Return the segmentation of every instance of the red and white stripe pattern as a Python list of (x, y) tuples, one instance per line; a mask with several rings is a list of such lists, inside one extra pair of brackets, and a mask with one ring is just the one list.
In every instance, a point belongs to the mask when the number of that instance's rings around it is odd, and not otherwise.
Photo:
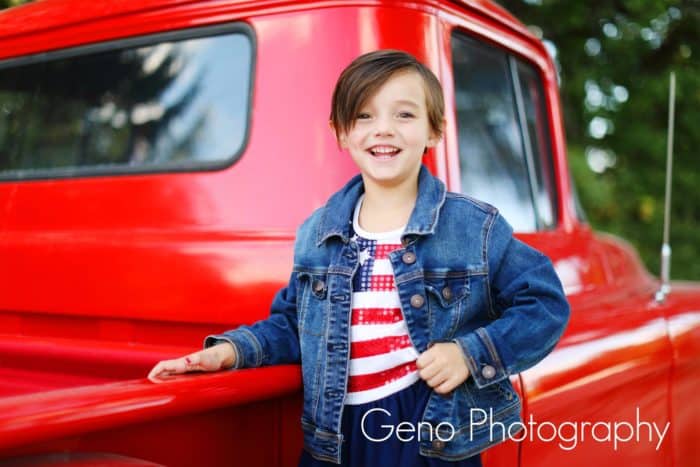
[(407, 387), (419, 379), (415, 363), (418, 355), (410, 340), (407, 327), (402, 315), (398, 293), (394, 281), (393, 269), (388, 258), (389, 253), (402, 247), (400, 238), (403, 228), (389, 232), (377, 233), (366, 232), (359, 226), (358, 215), (362, 197), (356, 207), (353, 221), (361, 262), (353, 283), (352, 305), (350, 335), (351, 343), (348, 386), (345, 404), (356, 405), (380, 399)]

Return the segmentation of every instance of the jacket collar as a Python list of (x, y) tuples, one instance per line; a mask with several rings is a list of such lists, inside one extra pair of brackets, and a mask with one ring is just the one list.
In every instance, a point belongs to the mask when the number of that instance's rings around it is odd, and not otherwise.
[[(339, 236), (344, 243), (349, 241), (352, 216), (355, 206), (360, 196), (364, 191), (364, 184), (360, 174), (350, 180), (344, 187), (330, 198), (326, 205), (319, 225), (317, 239), (317, 246), (321, 245), (324, 241), (333, 236)], [(430, 173), (426, 167), (422, 164), (418, 177), (418, 193), (415, 206), (402, 236), (413, 234), (425, 235), (434, 233), (440, 211), (445, 199), (446, 189), (444, 184)]]

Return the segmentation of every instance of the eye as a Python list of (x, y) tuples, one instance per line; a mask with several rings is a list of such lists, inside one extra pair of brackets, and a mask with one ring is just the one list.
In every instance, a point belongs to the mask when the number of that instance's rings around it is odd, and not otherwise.
[(408, 119), (413, 118), (416, 116), (412, 113), (410, 112), (399, 112), (399, 117), (401, 118)]
[(356, 119), (366, 119), (370, 118), (370, 115), (368, 113), (364, 112), (360, 113), (356, 116)]

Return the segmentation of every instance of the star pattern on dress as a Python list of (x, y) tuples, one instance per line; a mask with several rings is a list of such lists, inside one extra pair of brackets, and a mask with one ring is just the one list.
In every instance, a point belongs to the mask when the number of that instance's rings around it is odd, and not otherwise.
[(364, 249), (359, 252), (359, 254), (358, 258), (361, 266), (363, 266), (365, 262), (371, 258), (371, 254), (369, 249)]

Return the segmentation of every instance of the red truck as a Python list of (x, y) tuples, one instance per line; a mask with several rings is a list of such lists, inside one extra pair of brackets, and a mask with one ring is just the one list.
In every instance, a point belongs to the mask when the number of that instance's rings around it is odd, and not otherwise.
[[(619, 238), (591, 231), (578, 207), (569, 174), (555, 69), (542, 43), (506, 11), (488, 1), (332, 1), (159, 0), (82, 2), (75, 0), (44, 0), (0, 12), (0, 457), (9, 465), (198, 465), (295, 466), (301, 447), (300, 369), (294, 365), (185, 376), (157, 385), (144, 378), (154, 363), (199, 349), (205, 336), (266, 317), (274, 292), (286, 284), (291, 267), (295, 228), (357, 171), (351, 160), (339, 151), (327, 125), (332, 88), (341, 70), (358, 54), (383, 47), (410, 51), (437, 74), (445, 88), (447, 124), (444, 140), (426, 158), (426, 165), (453, 190), (495, 204), (515, 228), (519, 238), (551, 256), (572, 305), (571, 323), (556, 349), (539, 365), (511, 378), (523, 401), (523, 420), (540, 422), (524, 439), (508, 440), (483, 454), (486, 466), (698, 465), (700, 430), (700, 285), (675, 281), (662, 301), (653, 297), (662, 284), (645, 270), (633, 248)], [(637, 429), (632, 438), (618, 427)]]

